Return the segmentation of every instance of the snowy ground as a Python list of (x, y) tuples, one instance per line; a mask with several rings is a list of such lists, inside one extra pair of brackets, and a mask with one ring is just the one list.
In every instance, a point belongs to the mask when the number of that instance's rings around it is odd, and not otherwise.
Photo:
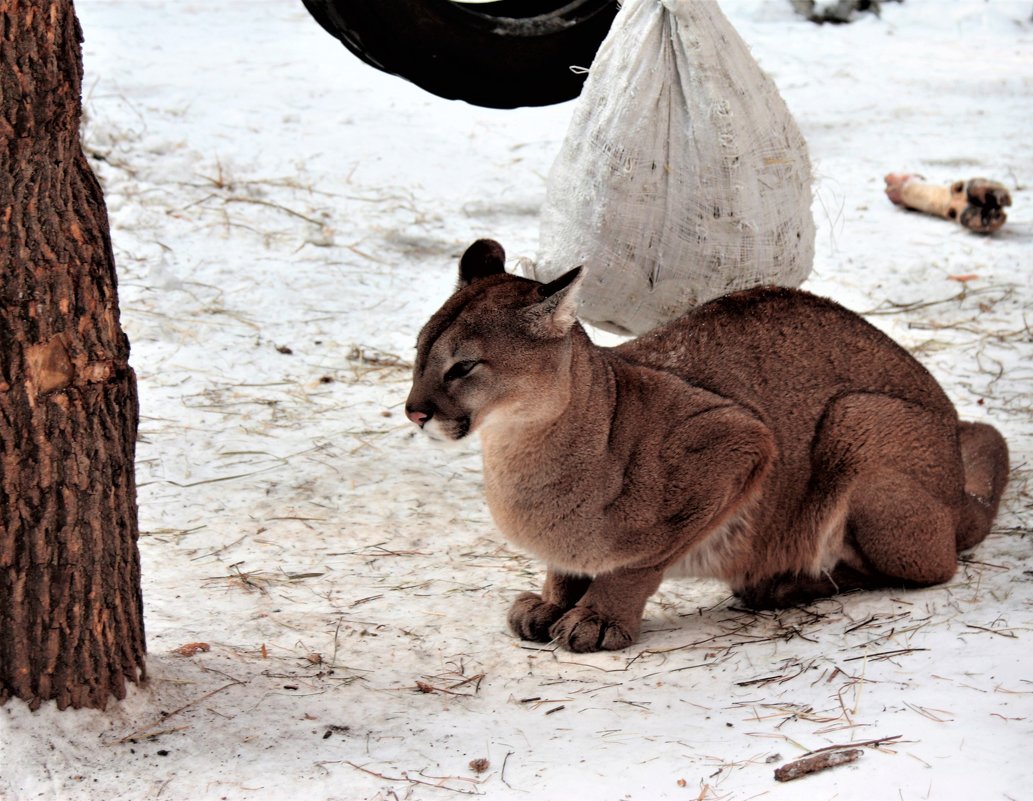
[[(721, 6), (777, 82), (809, 142), (816, 173), (817, 258), (809, 287), (866, 314), (930, 365), (966, 417), (993, 421), (1011, 442), (1013, 475), (997, 528), (948, 585), (919, 592), (852, 595), (777, 614), (747, 614), (716, 584), (670, 583), (649, 603), (642, 641), (626, 652), (581, 656), (515, 642), (503, 623), (512, 596), (540, 581), (540, 565), (506, 548), (482, 502), (477, 452), (437, 450), (411, 430), (402, 413), (415, 332), (451, 291), (457, 254), (479, 235), (499, 238), (512, 256), (534, 256), (545, 173), (566, 129), (571, 106), (496, 112), (443, 101), (362, 65), (320, 29), (297, 4), (230, 0), (78, 0), (85, 37), (86, 144), (105, 185), (119, 270), (122, 313), (139, 379), (142, 410), (138, 471), (150, 682), (104, 712), (30, 712), (18, 701), (0, 708), (0, 797), (7, 799), (447, 799), (470, 793), (494, 799), (1020, 799), (1033, 787), (1033, 565), (1028, 561), (1033, 527), (1033, 27), (1030, 0), (908, 0), (848, 26), (816, 27), (791, 14), (788, 0), (722, 0)], [(882, 196), (882, 175), (910, 169), (942, 182), (982, 175), (1005, 182), (1015, 202), (1005, 229), (989, 239), (893, 206)], [(814, 748), (886, 738), (854, 763), (786, 785), (773, 781), (773, 768)], [(175, 650), (193, 642), (211, 647), (186, 657)]]

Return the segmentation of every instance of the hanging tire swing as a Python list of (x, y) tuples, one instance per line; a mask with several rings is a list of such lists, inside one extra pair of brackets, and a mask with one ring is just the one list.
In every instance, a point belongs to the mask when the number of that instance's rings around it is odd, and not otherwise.
[(549, 105), (569, 100), (579, 95), (586, 75), (570, 67), (588, 68), (618, 9), (617, 0), (499, 0), (495, 2), (451, 2), (447, 0), (303, 0), (305, 7), (323, 28), (342, 42), (354, 54), (373, 67), (401, 77), (438, 96), (493, 108)]

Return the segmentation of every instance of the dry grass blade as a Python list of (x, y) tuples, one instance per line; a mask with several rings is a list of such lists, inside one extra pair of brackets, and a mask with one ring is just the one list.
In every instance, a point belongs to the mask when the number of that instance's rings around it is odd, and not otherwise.
[(398, 355), (379, 349), (367, 346), (353, 346), (346, 357), (351, 361), (366, 365), (411, 370), (413, 365)]
[(456, 780), (479, 784), (479, 780), (467, 778), (459, 778), (451, 777), (439, 779), (433, 782), (413, 778), (404, 771), (400, 777), (392, 777), (366, 768), (347, 760), (343, 763), (357, 770), (385, 781), (396, 782), (403, 782), (415, 785), (421, 785), (460, 794), (478, 796), (483, 794), (477, 791), (451, 787), (443, 782)]
[(853, 748), (861, 748), (865, 747), (878, 748), (885, 744), (892, 743), (897, 743), (901, 740), (903, 735), (893, 735), (891, 736), (849, 743), (829, 746), (809, 751), (802, 756), (807, 757), (827, 752)]
[(843, 661), (848, 662), (861, 660), (874, 661), (889, 659), (894, 657), (922, 651), (930, 650), (926, 648), (904, 648), (870, 654), (865, 654), (858, 656), (847, 658)]
[[(234, 680), (168, 713), (163, 713), (161, 717), (153, 723), (136, 730), (118, 740), (109, 743), (109, 745), (120, 744), (145, 737), (156, 736), (156, 728), (175, 715), (204, 701), (232, 686), (246, 684), (243, 682)], [(166, 731), (174, 731), (180, 729), (170, 729)]]

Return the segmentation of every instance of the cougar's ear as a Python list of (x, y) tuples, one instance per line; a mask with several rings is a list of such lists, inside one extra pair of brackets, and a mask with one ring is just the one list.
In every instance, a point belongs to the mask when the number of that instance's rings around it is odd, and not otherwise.
[(505, 251), (499, 243), (490, 239), (480, 239), (467, 248), (460, 260), (458, 289), (465, 287), (477, 280), (491, 276), (505, 273)]
[(538, 291), (543, 300), (525, 309), (523, 313), (533, 334), (545, 338), (558, 338), (567, 334), (576, 321), (580, 297), (580, 285), (584, 276), (584, 268), (579, 266), (567, 272), (551, 282), (541, 285)]

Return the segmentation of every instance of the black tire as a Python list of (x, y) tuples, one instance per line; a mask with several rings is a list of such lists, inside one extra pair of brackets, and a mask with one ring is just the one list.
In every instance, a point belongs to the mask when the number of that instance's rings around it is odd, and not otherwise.
[(572, 99), (580, 93), (585, 76), (571, 70), (571, 66), (588, 68), (617, 11), (617, 0), (502, 0), (484, 3), (467, 3), (444, 0), (302, 0), (317, 22), (362, 60), (380, 70), (403, 77), (439, 97), (464, 100), (475, 105), (497, 108), (548, 105)]

